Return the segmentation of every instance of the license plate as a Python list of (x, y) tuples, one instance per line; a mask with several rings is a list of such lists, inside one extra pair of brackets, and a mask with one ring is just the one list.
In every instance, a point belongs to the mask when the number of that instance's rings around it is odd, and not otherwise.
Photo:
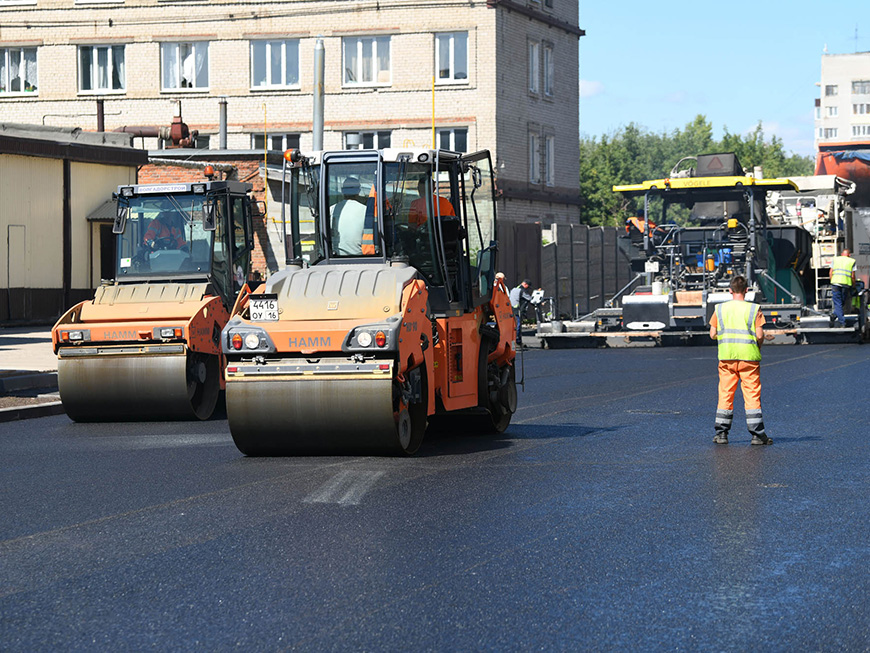
[(250, 298), (249, 305), (250, 317), (251, 321), (278, 321), (279, 316), (277, 295), (257, 295)]

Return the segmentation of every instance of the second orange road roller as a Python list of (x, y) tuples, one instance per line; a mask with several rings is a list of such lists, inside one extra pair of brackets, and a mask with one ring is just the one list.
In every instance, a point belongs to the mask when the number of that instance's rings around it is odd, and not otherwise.
[[(465, 154), (423, 149), (387, 149), (317, 153), (307, 158), (293, 152), (292, 206), (289, 265), (252, 293), (240, 296), (236, 312), (223, 331), (222, 346), (227, 360), (226, 392), (229, 427), (237, 447), (247, 455), (276, 455), (312, 452), (410, 454), (420, 447), (430, 417), (443, 414), (465, 415), (469, 429), (506, 430), (517, 405), (513, 314), (504, 284), (496, 283), (496, 203), (489, 151)], [(313, 234), (300, 229), (299, 213), (307, 203), (313, 214)]]
[(117, 213), (113, 227), (116, 238), (116, 276), (99, 287), (93, 300), (76, 304), (59, 319), (51, 333), (58, 360), (58, 384), (61, 401), (69, 417), (76, 421), (207, 419), (212, 415), (223, 385), (220, 336), (248, 274), (253, 241), (251, 216), (255, 206), (248, 196), (251, 184), (205, 179), (201, 182), (120, 186), (116, 194)]

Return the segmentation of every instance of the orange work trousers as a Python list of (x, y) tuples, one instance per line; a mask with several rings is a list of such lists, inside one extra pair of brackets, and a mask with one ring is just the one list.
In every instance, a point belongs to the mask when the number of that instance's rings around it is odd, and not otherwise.
[(734, 397), (737, 385), (741, 385), (746, 410), (760, 410), (761, 406), (760, 401), (761, 390), (760, 373), (760, 361), (725, 360), (718, 363), (719, 377), (717, 410), (733, 410)]

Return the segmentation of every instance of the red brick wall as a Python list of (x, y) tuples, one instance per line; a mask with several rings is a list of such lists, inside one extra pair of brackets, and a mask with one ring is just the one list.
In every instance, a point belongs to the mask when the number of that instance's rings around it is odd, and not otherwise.
[[(202, 169), (152, 163), (141, 167), (138, 174), (138, 184), (190, 182), (204, 180), (204, 175)], [(216, 179), (229, 179), (252, 184), (254, 197), (259, 201), (265, 201), (264, 181), (259, 174), (260, 161), (246, 160), (227, 160), (222, 158), (220, 163), (234, 165), (235, 171), (229, 172), (217, 172)], [(259, 271), (265, 279), (268, 271), (264, 250), (268, 247), (268, 237), (265, 217), (261, 215), (253, 215), (254, 249), (252, 253), (251, 271)]]

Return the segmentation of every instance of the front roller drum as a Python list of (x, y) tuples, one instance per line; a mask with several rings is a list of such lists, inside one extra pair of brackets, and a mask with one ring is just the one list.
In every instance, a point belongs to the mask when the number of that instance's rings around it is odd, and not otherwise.
[(390, 378), (372, 379), (301, 376), (270, 379), (245, 380), (228, 378), (226, 392), (227, 413), (230, 430), (235, 443), (241, 452), (247, 455), (340, 454), (360, 453), (394, 455), (412, 454), (419, 446), (426, 428), (424, 407), (421, 413), (417, 405), (407, 408), (398, 396), (394, 381)]
[(59, 357), (58, 362), (58, 384), (61, 401), (68, 416), (78, 422), (113, 421), (167, 421), (187, 419), (208, 419), (214, 411), (220, 390), (220, 367), (218, 357), (189, 352), (169, 355), (138, 354)]

